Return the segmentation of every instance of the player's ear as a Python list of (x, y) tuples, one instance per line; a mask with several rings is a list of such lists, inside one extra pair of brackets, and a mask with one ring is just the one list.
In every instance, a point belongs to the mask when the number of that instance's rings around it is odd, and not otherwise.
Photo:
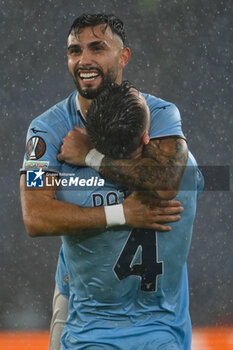
[(142, 136), (141, 140), (143, 145), (144, 145), (148, 144), (150, 140), (149, 136), (148, 131), (145, 131)]
[(130, 49), (128, 47), (124, 47), (126, 48), (121, 49), (120, 60), (120, 67), (123, 68), (124, 68), (127, 63), (129, 62), (131, 55)]

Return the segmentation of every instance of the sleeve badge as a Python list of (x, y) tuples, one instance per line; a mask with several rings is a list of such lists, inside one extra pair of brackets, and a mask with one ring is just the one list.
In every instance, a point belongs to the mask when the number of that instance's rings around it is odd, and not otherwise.
[(44, 154), (46, 150), (46, 144), (44, 140), (40, 137), (36, 136), (34, 136), (30, 138), (27, 144), (26, 151), (27, 156), (28, 160), (36, 160), (42, 157)]

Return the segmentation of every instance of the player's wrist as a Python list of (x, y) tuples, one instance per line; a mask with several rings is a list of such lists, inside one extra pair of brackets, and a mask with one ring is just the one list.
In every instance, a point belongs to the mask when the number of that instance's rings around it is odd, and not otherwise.
[(101, 165), (102, 161), (105, 155), (99, 152), (94, 148), (92, 148), (87, 154), (85, 158), (85, 165), (94, 168), (98, 172)]
[(104, 207), (106, 222), (106, 226), (109, 227), (119, 225), (125, 225), (126, 223), (126, 222), (123, 205), (121, 204), (116, 204), (118, 205), (104, 206)]

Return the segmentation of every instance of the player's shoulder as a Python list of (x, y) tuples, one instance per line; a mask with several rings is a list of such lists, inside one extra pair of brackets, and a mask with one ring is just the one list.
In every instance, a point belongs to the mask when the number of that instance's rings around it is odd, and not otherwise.
[(146, 100), (146, 101), (151, 113), (151, 116), (155, 115), (158, 113), (164, 112), (163, 113), (163, 114), (167, 114), (175, 116), (180, 117), (180, 113), (176, 105), (172, 102), (167, 101), (161, 98), (146, 93), (142, 93)]
[(54, 105), (44, 112), (35, 118), (33, 120), (31, 124), (36, 125), (44, 125), (44, 127), (50, 127), (52, 128), (57, 125), (67, 123), (74, 123), (76, 114), (75, 103), (75, 97), (76, 93), (74, 90), (74, 92), (70, 94), (67, 98), (61, 101)]
[(174, 103), (167, 101), (149, 94), (142, 93), (145, 98), (148, 106), (150, 110), (150, 130), (149, 135), (151, 139), (153, 138), (169, 136), (178, 135), (184, 137), (182, 130), (182, 126), (180, 113), (178, 109)]
[(197, 162), (194, 156), (189, 149), (188, 156), (188, 161), (187, 165), (194, 166), (196, 167), (197, 166)]
[(186, 168), (188, 168), (187, 167), (192, 169), (195, 175), (196, 181), (196, 186), (198, 196), (202, 191), (203, 191), (205, 182), (204, 179), (204, 177), (199, 167), (198, 166), (197, 162), (194, 156), (191, 152), (190, 149), (188, 155), (188, 160)]

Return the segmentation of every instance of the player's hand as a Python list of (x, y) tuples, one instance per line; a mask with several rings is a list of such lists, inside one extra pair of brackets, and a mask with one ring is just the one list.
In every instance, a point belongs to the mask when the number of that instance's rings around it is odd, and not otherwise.
[(126, 220), (126, 224), (133, 227), (144, 228), (149, 228), (154, 229), (158, 231), (162, 231), (166, 232), (171, 230), (171, 226), (163, 224), (174, 222), (180, 220), (181, 216), (179, 214), (183, 212), (184, 209), (181, 206), (179, 201), (175, 200), (167, 200), (151, 199), (149, 203), (144, 202), (143, 204), (141, 200), (139, 195), (134, 191), (130, 196), (125, 199), (123, 203), (124, 212)]
[(87, 135), (85, 129), (80, 127), (75, 127), (75, 129), (74, 130), (70, 130), (66, 136), (63, 140), (63, 144), (62, 144), (60, 152), (57, 156), (57, 160), (61, 161), (74, 165), (78, 165), (80, 166), (85, 165), (85, 158), (87, 154), (92, 147)]

